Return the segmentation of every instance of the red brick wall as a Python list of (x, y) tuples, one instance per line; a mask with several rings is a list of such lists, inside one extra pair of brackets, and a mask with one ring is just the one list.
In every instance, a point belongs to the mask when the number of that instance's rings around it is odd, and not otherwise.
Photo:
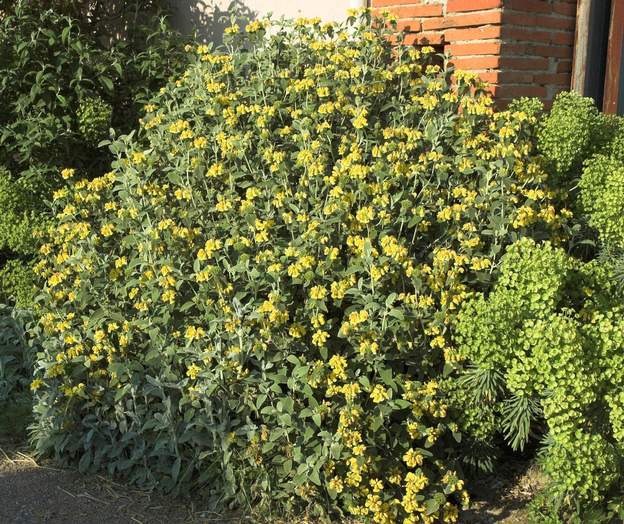
[(549, 104), (557, 92), (570, 88), (577, 0), (372, 0), (372, 7), (378, 11), (387, 10), (399, 16), (399, 28), (409, 30), (408, 43), (437, 45), (451, 55), (456, 68), (479, 73), (483, 80), (491, 83), (491, 88), (499, 102), (504, 105), (516, 96), (537, 96)]

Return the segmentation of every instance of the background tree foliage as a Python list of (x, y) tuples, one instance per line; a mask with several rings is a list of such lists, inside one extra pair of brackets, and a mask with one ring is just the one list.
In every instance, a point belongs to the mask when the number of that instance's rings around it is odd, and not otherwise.
[(118, 133), (129, 132), (136, 127), (141, 108), (149, 98), (171, 75), (185, 67), (180, 37), (169, 29), (158, 2), (52, 2), (21, 0), (0, 4), (0, 97), (3, 102), (0, 111), (0, 198), (4, 215), (0, 218), (0, 301), (28, 306), (32, 300), (33, 280), (31, 269), (36, 243), (36, 232), (47, 219), (47, 204), (53, 191), (65, 183), (59, 173), (65, 168), (78, 168), (88, 176), (95, 176), (105, 171), (111, 160), (110, 152), (97, 144), (109, 135), (111, 127)]

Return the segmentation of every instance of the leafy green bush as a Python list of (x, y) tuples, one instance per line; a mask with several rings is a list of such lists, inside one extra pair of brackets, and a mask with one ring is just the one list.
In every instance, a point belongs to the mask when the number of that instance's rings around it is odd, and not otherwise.
[[(617, 174), (607, 174), (624, 160), (624, 118), (600, 113), (592, 100), (571, 92), (566, 92), (558, 95), (550, 112), (542, 116), (537, 127), (537, 147), (544, 157), (545, 168), (551, 175), (557, 194), (556, 203), (572, 207), (575, 216), (574, 225), (572, 229), (570, 249), (578, 257), (588, 261), (600, 254), (600, 249), (605, 250), (613, 258), (620, 255), (613, 253), (613, 244), (621, 229), (619, 223)], [(518, 107), (527, 106), (527, 114), (539, 114), (539, 101), (535, 99), (520, 99), (512, 104)], [(601, 186), (602, 183), (610, 183), (608, 188)], [(607, 234), (605, 228), (611, 229)]]
[(32, 355), (23, 349), (27, 346), (24, 328), (24, 321), (26, 317), (19, 311), (0, 304), (0, 403), (5, 403), (13, 396), (16, 391), (27, 391), (30, 384), (29, 373), (24, 371), (32, 368)]
[(10, 435), (14, 437), (21, 434), (25, 429), (30, 419), (30, 414), (32, 407), (29, 390), (31, 385), (35, 350), (29, 340), (25, 330), (28, 323), (32, 320), (29, 314), (0, 304), (0, 436)]
[(612, 125), (614, 130), (612, 138), (605, 153), (615, 159), (624, 162), (624, 117), (619, 116), (617, 117), (612, 116)]
[(13, 303), (20, 307), (30, 307), (35, 290), (32, 256), (36, 249), (35, 229), (44, 229), (47, 223), (43, 198), (46, 192), (45, 181), (39, 173), (26, 172), (15, 181), (8, 172), (0, 167), (0, 208), (3, 212), (0, 216), (0, 303)]
[(601, 242), (608, 249), (624, 249), (624, 193), (624, 162), (604, 155), (597, 155), (588, 162), (583, 172), (579, 186), (583, 211), (587, 214), (588, 223), (598, 231)]
[(111, 125), (112, 107), (99, 97), (90, 97), (80, 101), (77, 115), (78, 121), (78, 129), (85, 142), (92, 145), (96, 145), (101, 141), (108, 137), (109, 130)]
[(552, 482), (549, 492), (570, 508), (577, 504), (584, 510), (611, 497), (622, 497), (624, 450), (624, 396), (621, 391), (624, 374), (624, 330), (622, 295), (615, 284), (611, 264), (598, 262), (582, 263), (547, 243), (540, 245), (528, 239), (522, 239), (507, 250), (496, 287), (488, 296), (480, 294), (465, 303), (458, 317), (456, 336), (461, 354), (476, 365), (464, 376), (463, 385), (469, 392), (467, 405), (496, 418), (495, 427), (514, 449), (521, 449), (531, 437), (544, 439), (543, 465)]
[(193, 50), (196, 62), (152, 103), (144, 120), (144, 139), (123, 136), (110, 147), (117, 157), (111, 172), (90, 182), (83, 179), (55, 195), (58, 212), (38, 270), (47, 281), (42, 301), (45, 350), (37, 366), (34, 438), (40, 452), (54, 452), (63, 460), (76, 460), (83, 470), (104, 468), (140, 484), (211, 489), (216, 499), (278, 511), (305, 506), (318, 513), (337, 509), (378, 522), (457, 521), (457, 508), (468, 501), (455, 462), (458, 434), (439, 383), (444, 369), (451, 371), (459, 355), (448, 343), (448, 330), (459, 305), (472, 289), (488, 289), (496, 274), (504, 246), (524, 235), (563, 236), (564, 217), (555, 211), (527, 131), (536, 122), (524, 112), (494, 113), (491, 100), (472, 75), (458, 73), (455, 86), (448, 81), (452, 71), (435, 66), (431, 48), (393, 47), (384, 24), (365, 15), (339, 26), (306, 19), (275, 26), (268, 35), (265, 21), (228, 29), (228, 51), (213, 53), (204, 45)]
[(550, 171), (557, 179), (557, 183), (564, 190), (570, 189), (575, 181), (580, 177), (583, 162), (600, 149), (609, 138), (609, 132), (610, 126), (606, 125), (605, 119), (597, 109), (593, 100), (573, 92), (561, 92), (556, 96), (551, 110), (540, 127), (537, 138), (538, 148), (548, 162)]
[[(0, 205), (3, 211), (0, 222), (0, 300), (29, 305), (32, 290), (23, 288), (34, 276), (28, 272), (36, 252), (35, 232), (45, 223), (48, 212), (45, 202), (50, 200), (53, 191), (66, 184), (59, 175), (62, 168), (79, 168), (84, 175), (93, 177), (102, 174), (112, 158), (107, 150), (98, 148), (98, 142), (108, 137), (111, 126), (119, 132), (130, 132), (138, 123), (138, 116), (149, 92), (165, 84), (170, 75), (184, 68), (184, 55), (179, 38), (169, 30), (163, 20), (140, 17), (147, 25), (132, 24), (125, 26), (132, 34), (132, 40), (111, 41), (102, 31), (103, 19), (98, 19), (98, 2), (56, 2), (51, 10), (49, 3), (32, 0), (0, 4), (0, 187)], [(70, 16), (90, 11), (89, 21)]]

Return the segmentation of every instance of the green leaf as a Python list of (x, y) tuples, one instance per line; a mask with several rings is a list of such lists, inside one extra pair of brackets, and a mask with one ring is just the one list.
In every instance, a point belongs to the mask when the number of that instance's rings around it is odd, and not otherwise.
[(108, 77), (104, 76), (100, 76), (98, 79), (108, 92), (111, 93), (114, 91), (114, 85), (112, 80)]

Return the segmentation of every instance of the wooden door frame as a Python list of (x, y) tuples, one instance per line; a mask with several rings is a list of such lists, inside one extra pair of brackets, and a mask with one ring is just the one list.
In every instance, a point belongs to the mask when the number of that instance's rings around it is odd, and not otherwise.
[(609, 44), (610, 21), (613, 8), (616, 4), (624, 5), (624, 0), (577, 0), (577, 8), (571, 84), (570, 88), (584, 96), (592, 97), (600, 108), (604, 105), (604, 92)]

